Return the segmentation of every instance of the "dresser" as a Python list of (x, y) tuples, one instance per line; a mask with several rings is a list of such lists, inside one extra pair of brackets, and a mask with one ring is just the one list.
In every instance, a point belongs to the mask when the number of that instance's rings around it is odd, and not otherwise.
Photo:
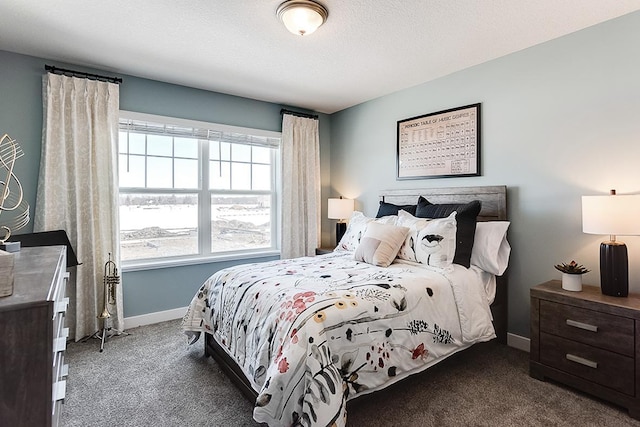
[(563, 291), (560, 281), (555, 280), (538, 285), (530, 290), (531, 306), (531, 331), (530, 376), (542, 380), (551, 379), (627, 408), (631, 417), (640, 419), (640, 295), (631, 294), (626, 298), (614, 297), (603, 295), (599, 287), (584, 286), (581, 292)]
[(69, 301), (64, 294), (68, 275), (66, 271), (66, 246), (48, 246), (44, 247), (23, 248), (15, 254), (14, 287), (12, 296), (0, 298), (0, 426), (57, 426), (64, 394), (68, 369), (64, 359), (68, 329), (64, 327), (64, 315)]

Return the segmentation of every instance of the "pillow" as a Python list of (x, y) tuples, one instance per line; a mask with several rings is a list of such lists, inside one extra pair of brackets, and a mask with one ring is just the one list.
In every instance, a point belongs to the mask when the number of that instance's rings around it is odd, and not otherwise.
[(377, 213), (376, 218), (380, 218), (386, 216), (393, 215), (397, 215), (400, 210), (403, 210), (410, 213), (410, 214), (415, 215), (416, 211), (417, 205), (397, 205), (381, 201), (380, 200), (379, 204), (379, 208)]
[(416, 217), (425, 218), (443, 218), (449, 216), (453, 211), (457, 211), (456, 220), (457, 224), (456, 241), (456, 250), (453, 262), (468, 268), (470, 265), (470, 258), (474, 242), (477, 217), (481, 209), (481, 202), (477, 200), (464, 204), (432, 204), (420, 195), (418, 202), (416, 212)]
[(451, 265), (454, 259), (456, 243), (456, 212), (451, 213), (447, 218), (437, 219), (425, 219), (417, 218), (406, 212), (400, 211), (398, 215), (398, 225), (408, 227), (409, 231), (404, 243), (398, 253), (398, 258), (410, 261), (417, 262), (434, 267), (445, 268)]
[(379, 223), (374, 221), (369, 223), (365, 233), (354, 254), (354, 259), (378, 266), (387, 267), (393, 262), (400, 248), (405, 241), (409, 228), (395, 225)]
[(351, 216), (345, 233), (336, 247), (334, 251), (348, 251), (352, 252), (355, 251), (359, 244), (361, 239), (365, 232), (368, 224), (373, 221), (388, 224), (395, 224), (397, 217), (395, 216), (387, 216), (376, 219), (365, 216), (362, 212), (354, 211)]
[(487, 222), (478, 222), (476, 226), (475, 236), (475, 240), (470, 261), (472, 265), (474, 265), (489, 273), (499, 276), (503, 274), (508, 265), (511, 248), (506, 236), (510, 222), (506, 221), (491, 221)]

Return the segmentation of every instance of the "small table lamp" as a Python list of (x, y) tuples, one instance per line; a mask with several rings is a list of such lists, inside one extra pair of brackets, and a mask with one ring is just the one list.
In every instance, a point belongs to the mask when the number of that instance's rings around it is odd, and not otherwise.
[(345, 220), (349, 218), (354, 210), (354, 200), (350, 199), (339, 198), (328, 198), (328, 219), (338, 219), (336, 226), (336, 245), (338, 244), (346, 231), (346, 224)]
[(640, 213), (640, 195), (616, 195), (615, 190), (611, 190), (611, 194), (607, 196), (582, 196), (582, 207), (583, 232), (591, 234), (610, 234), (610, 240), (600, 244), (600, 262), (601, 292), (606, 295), (624, 297), (628, 296), (628, 258), (626, 245), (622, 242), (616, 240), (616, 235), (640, 235), (640, 223), (637, 218)]

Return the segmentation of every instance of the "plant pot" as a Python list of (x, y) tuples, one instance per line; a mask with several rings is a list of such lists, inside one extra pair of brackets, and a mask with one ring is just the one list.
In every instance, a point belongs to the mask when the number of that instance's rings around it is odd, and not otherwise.
[(562, 273), (562, 289), (570, 291), (582, 291), (582, 274), (574, 274)]

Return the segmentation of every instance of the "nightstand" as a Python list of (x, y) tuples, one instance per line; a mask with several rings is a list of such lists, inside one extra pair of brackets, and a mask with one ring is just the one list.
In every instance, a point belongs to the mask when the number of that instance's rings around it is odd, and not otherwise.
[(614, 297), (603, 295), (599, 287), (584, 286), (581, 292), (563, 291), (560, 281), (555, 280), (538, 285), (530, 290), (531, 306), (531, 331), (530, 376), (540, 380), (551, 379), (627, 408), (631, 417), (640, 419), (640, 295), (629, 294), (627, 298)]
[(315, 248), (317, 249), (315, 251), (316, 255), (320, 255), (327, 254), (333, 252), (335, 248), (327, 247), (323, 247), (319, 248)]

